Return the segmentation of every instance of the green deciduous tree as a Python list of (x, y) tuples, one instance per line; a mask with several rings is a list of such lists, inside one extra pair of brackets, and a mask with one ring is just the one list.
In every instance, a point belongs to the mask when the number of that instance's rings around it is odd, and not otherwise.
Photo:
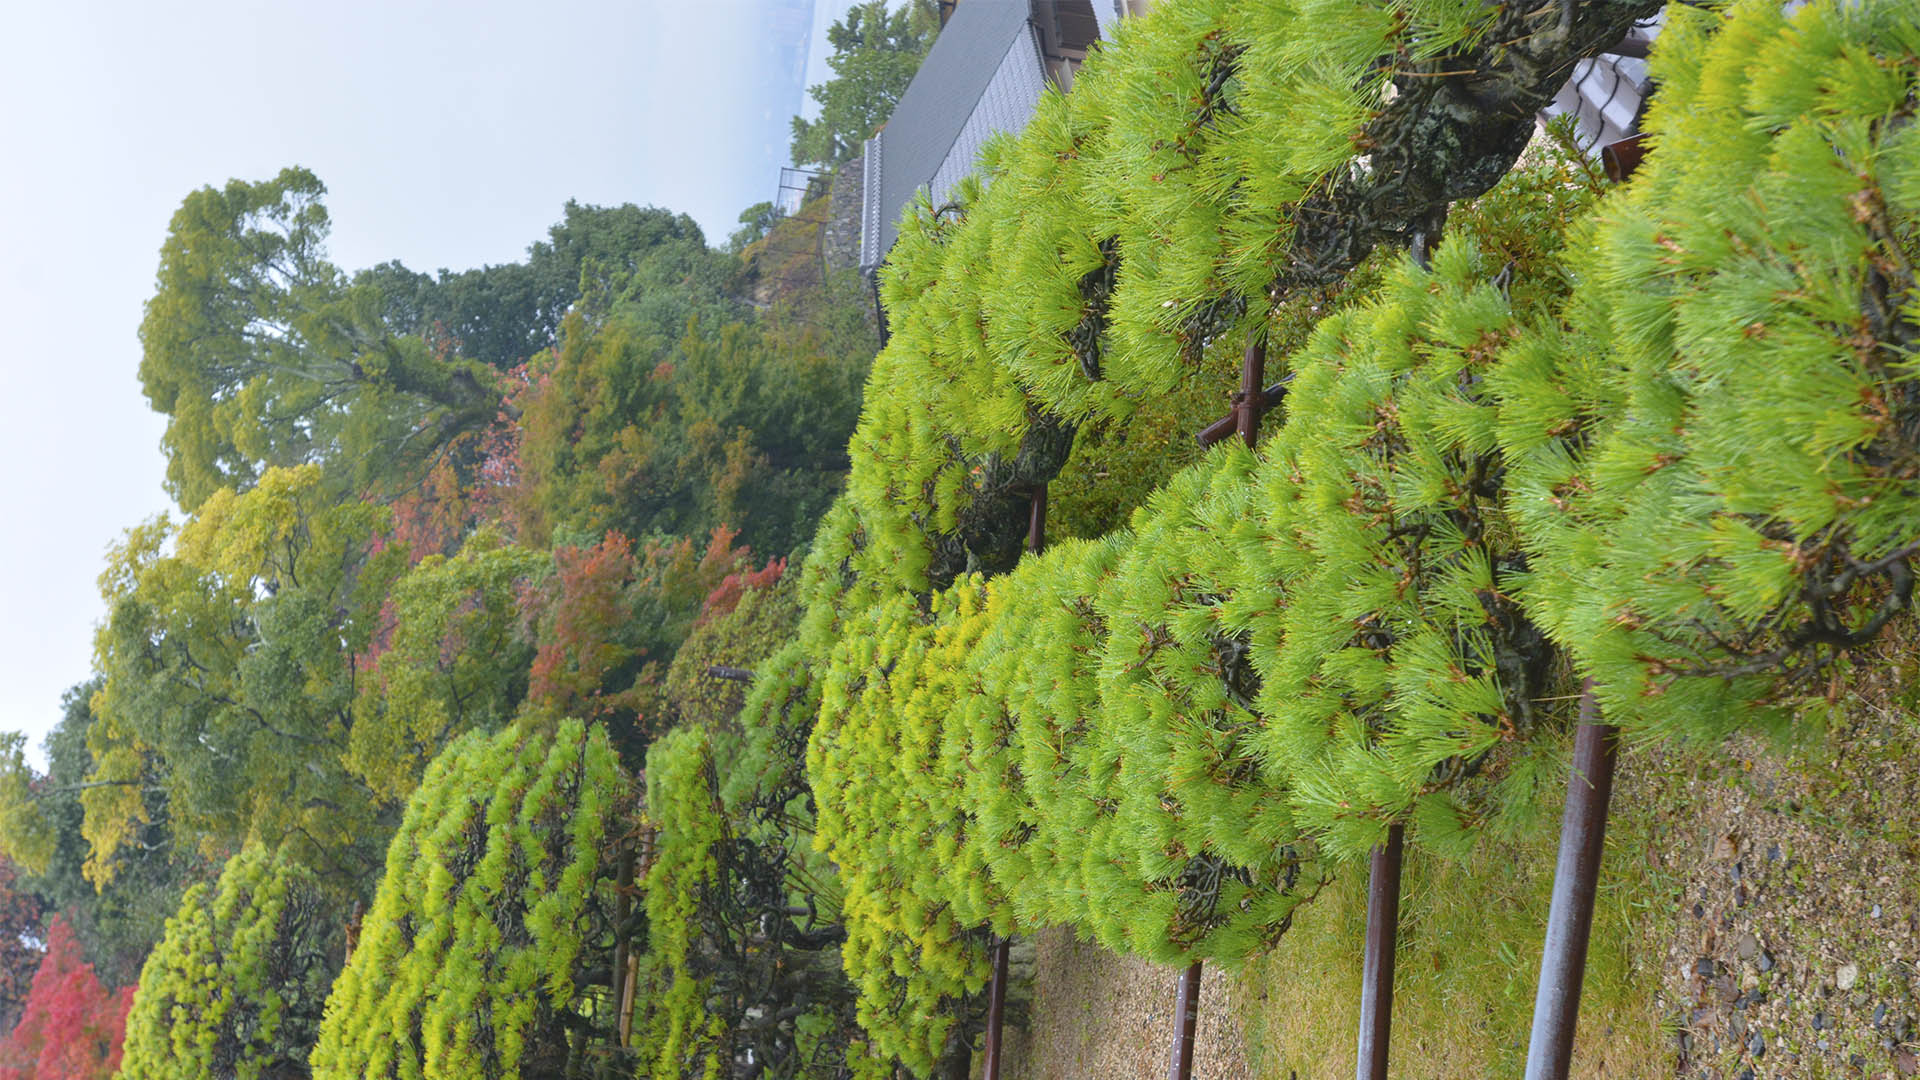
[(387, 589), (406, 561), (401, 548), (367, 555), (388, 515), (368, 504), (335, 502), (316, 466), (267, 470), (245, 494), (218, 490), (177, 530), (163, 518), (130, 531), (101, 580), (109, 611), (95, 646), (103, 684), (91, 702), (95, 717), (88, 736), (95, 772), (83, 796), (95, 875), (111, 872), (113, 855), (149, 814), (132, 782), (148, 777), (165, 789), (173, 835), (197, 848), (233, 850), (248, 835), (277, 845), (287, 840), (318, 868), (351, 881), (377, 860), (382, 802), (345, 764), (359, 677), (352, 658), (367, 651)]
[(34, 773), (24, 757), (25, 736), (18, 733), (0, 733), (0, 851), (8, 860), (34, 874), (46, 872), (53, 858), (58, 838), (55, 827), (46, 815)]
[(612, 529), (636, 538), (659, 534), (699, 538), (725, 525), (756, 551), (783, 554), (801, 543), (844, 479), (846, 438), (857, 415), (855, 385), (867, 363), (858, 351), (837, 352), (808, 341), (774, 342), (746, 322), (682, 324), (667, 338), (651, 331), (643, 313), (622, 304), (603, 322), (579, 312), (568, 318), (559, 350), (533, 365), (534, 384), (523, 398), (522, 484), (527, 530), (534, 542), (552, 535), (596, 535)]
[(332, 460), (363, 483), (494, 419), (501, 401), (491, 369), (434, 352), (425, 338), (397, 331), (386, 323), (386, 300), (374, 281), (349, 282), (324, 256), (329, 222), (320, 181), (305, 169), (289, 168), (270, 181), (203, 188), (190, 194), (173, 217), (142, 326), (141, 380), (152, 406), (167, 416), (168, 490), (189, 511), (219, 488), (252, 485), (266, 468)]
[(530, 245), (526, 260), (455, 272), (443, 268), (435, 275), (417, 273), (394, 261), (355, 274), (354, 283), (374, 285), (382, 298), (385, 323), (397, 332), (447, 344), (455, 354), (506, 371), (554, 344), (563, 316), (582, 293), (584, 269), (586, 287), (603, 291), (608, 282), (654, 267), (659, 272), (648, 275), (648, 288), (672, 288), (692, 279), (708, 291), (719, 291), (728, 276), (728, 261), (707, 250), (701, 231), (688, 216), (653, 207), (587, 205), (570, 200), (546, 239)]
[(396, 802), (406, 799), (428, 763), (449, 741), (471, 729), (496, 730), (510, 720), (526, 697), (533, 647), (522, 630), (521, 600), (551, 571), (551, 559), (544, 554), (503, 543), (496, 533), (473, 535), (453, 558), (430, 554), (395, 583), (388, 597), (390, 625), (374, 668), (358, 680), (346, 761), (377, 793)]
[(194, 852), (173, 845), (165, 792), (151, 773), (143, 773), (126, 784), (109, 784), (108, 789), (124, 797), (136, 818), (134, 828), (90, 881), (88, 871), (89, 846), (84, 831), (83, 795), (94, 789), (87, 778), (96, 772), (87, 741), (94, 719), (89, 702), (100, 686), (97, 679), (70, 688), (63, 696), (62, 718), (47, 738), (48, 773), (31, 784), (33, 800), (29, 810), (52, 834), (54, 844), (46, 867), (19, 882), (70, 923), (92, 966), (109, 985), (130, 986), (137, 982), (145, 957), (162, 935), (166, 916), (177, 907), (182, 891), (208, 868)]
[(934, 0), (912, 0), (891, 11), (886, 0), (864, 0), (828, 29), (828, 40), (834, 52), (827, 58), (835, 77), (808, 89), (822, 111), (816, 120), (792, 118), (792, 161), (831, 168), (859, 154), (862, 143), (884, 123), (918, 68), (940, 27)]
[(728, 251), (736, 254), (766, 236), (785, 215), (774, 203), (767, 201), (755, 204), (742, 212), (737, 219), (741, 227), (729, 236), (727, 246)]

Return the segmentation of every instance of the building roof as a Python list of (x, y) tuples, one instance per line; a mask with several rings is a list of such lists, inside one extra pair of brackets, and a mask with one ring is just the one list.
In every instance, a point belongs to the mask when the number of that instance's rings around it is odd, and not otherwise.
[(868, 142), (865, 157), (861, 266), (866, 270), (880, 265), (896, 239), (898, 216), (920, 188), (929, 188), (937, 205), (955, 182), (970, 171), (982, 142), (997, 131), (1020, 131), (1030, 118), (1047, 81), (1039, 46), (1029, 19), (1030, 0), (967, 0), (958, 4), (896, 106), (885, 128)]
[(1626, 54), (1610, 52), (1576, 62), (1568, 81), (1539, 115), (1545, 120), (1564, 114), (1572, 114), (1577, 139), (1582, 149), (1596, 157), (1604, 147), (1639, 133), (1638, 120), (1644, 102), (1654, 89), (1645, 55), (1664, 23), (1664, 11), (1634, 25), (1618, 48), (1626, 49)]

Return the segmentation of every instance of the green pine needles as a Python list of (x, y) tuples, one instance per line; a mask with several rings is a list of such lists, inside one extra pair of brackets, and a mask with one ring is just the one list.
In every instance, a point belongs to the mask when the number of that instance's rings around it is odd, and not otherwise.
[(129, 1017), (120, 1077), (130, 1080), (255, 1080), (300, 1073), (314, 1042), (329, 984), (337, 968), (341, 938), (337, 907), (327, 902), (312, 874), (295, 861), (253, 843), (229, 860), (217, 883), (191, 888), (144, 967)]
[(366, 917), (361, 940), (334, 986), (311, 1063), (315, 1078), (517, 1077), (583, 1069), (594, 1047), (610, 1042), (612, 1004), (590, 990), (614, 943), (608, 921), (612, 839), (618, 836), (626, 783), (603, 730), (570, 720), (552, 723), (524, 720), (494, 735), (474, 731), (457, 740), (430, 765), (388, 850), (386, 875)]
[[(1510, 13), (1476, 4), (1308, 4), (1282, 9), (1220, 1), (1160, 7), (1086, 64), (1070, 97), (1049, 96), (1024, 135), (994, 144), (953, 206), (911, 213), (883, 285), (896, 336), (873, 368), (847, 495), (825, 520), (803, 579), (808, 608), (796, 648), (748, 702), (819, 700), (808, 757), (820, 844), (846, 888), (846, 966), (877, 1049), (924, 1075), (966, 1031), (990, 936), (1060, 925), (1161, 961), (1244, 958), (1277, 938), (1333, 860), (1356, 859), (1400, 821), (1420, 845), (1457, 852), (1531, 803), (1530, 788), (1557, 774), (1533, 735), (1570, 720), (1579, 677), (1592, 677), (1608, 719), (1630, 731), (1712, 737), (1754, 720), (1789, 718), (1912, 598), (1911, 557), (1920, 553), (1920, 396), (1914, 370), (1920, 6), (1812, 4), (1789, 16), (1770, 1), (1672, 8), (1655, 62), (1654, 152), (1636, 180), (1603, 200), (1593, 169), (1545, 150), (1475, 204), (1520, 148), (1483, 110), (1500, 78), (1525, 103)], [(1175, 477), (1114, 533), (1017, 559), (1024, 496), (1066, 460), (1059, 436), (1081, 422), (1122, 423), (1138, 401), (1178, 386), (1205, 354), (1259, 338), (1293, 290), (1348, 271), (1379, 242), (1411, 245), (1432, 262), (1399, 261), (1368, 298), (1327, 316), (1282, 366), (1294, 379), (1257, 450), (1223, 447)], [(1472, 99), (1441, 73), (1464, 64), (1491, 79)], [(1571, 30), (1590, 52), (1615, 40), (1598, 21)], [(1645, 14), (1626, 5), (1583, 5), (1581, 19)]]
[(1581, 282), (1563, 322), (1519, 345), (1499, 382), (1505, 451), (1514, 468), (1507, 498), (1536, 564), (1520, 593), (1529, 613), (1579, 658), (1613, 722), (1664, 732), (1716, 735), (1751, 719), (1781, 720), (1845, 669), (1846, 650), (1868, 640), (1910, 601), (1920, 475), (1920, 394), (1915, 379), (1914, 220), (1920, 208), (1920, 143), (1913, 126), (1920, 11), (1914, 4), (1811, 5), (1790, 17), (1763, 3), (1741, 3), (1728, 12), (1673, 8), (1655, 69), (1666, 82), (1649, 122), (1659, 149), (1625, 193), (1608, 203), (1576, 267)]

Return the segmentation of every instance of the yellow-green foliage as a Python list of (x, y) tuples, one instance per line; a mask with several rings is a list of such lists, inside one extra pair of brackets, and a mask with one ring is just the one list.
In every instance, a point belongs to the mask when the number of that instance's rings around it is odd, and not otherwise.
[(119, 1074), (125, 1080), (258, 1080), (301, 1072), (313, 1041), (342, 938), (337, 913), (324, 900), (311, 874), (297, 863), (255, 844), (229, 860), (216, 884), (192, 887), (144, 966), (127, 1025), (124, 1056)]
[(1656, 59), (1662, 87), (1649, 122), (1658, 147), (1632, 185), (1609, 203), (1574, 265), (1579, 284), (1562, 326), (1545, 326), (1514, 346), (1492, 386), (1501, 406), (1500, 442), (1513, 468), (1506, 497), (1536, 567), (1520, 593), (1528, 611), (1592, 673), (1609, 719), (1636, 728), (1711, 736), (1762, 714), (1782, 718), (1806, 689), (1825, 690), (1823, 670), (1889, 594), (1900, 599), (1907, 571), (1888, 557), (1914, 549), (1920, 420), (1912, 356), (1914, 225), (1920, 206), (1920, 139), (1911, 120), (1920, 52), (1920, 6), (1907, 2), (1865, 5), (1811, 4), (1791, 15), (1757, 1), (1722, 12), (1674, 7)]
[[(1145, 400), (1175, 389), (1214, 346), (1233, 351), (1266, 321), (1266, 289), (1287, 263), (1288, 209), (1351, 160), (1357, 135), (1391, 72), (1373, 62), (1404, 44), (1412, 57), (1469, 39), (1492, 10), (1439, 2), (1404, 3), (1398, 17), (1283, 9), (1241, 0), (1172, 5), (1125, 25), (1113, 47), (1100, 49), (1077, 75), (1074, 94), (1047, 93), (1023, 135), (989, 144), (975, 177), (960, 184), (951, 206), (910, 210), (881, 282), (894, 336), (874, 365), (854, 442), (849, 497), (869, 535), (859, 566), (901, 587), (924, 590), (930, 553), (922, 537), (951, 531), (976, 494), (1017, 451), (1040, 415), (1064, 423), (1126, 419)], [(1259, 70), (1262, 78), (1243, 82), (1240, 70)]]
[(96, 636), (96, 663), (104, 680), (90, 703), (96, 719), (86, 734), (98, 783), (82, 791), (90, 875), (110, 877), (114, 854), (148, 813), (136, 783), (152, 770), (166, 790), (169, 825), (176, 840), (218, 858), (251, 836), (298, 845), (288, 853), (327, 873), (339, 872), (338, 856), (378, 829), (379, 801), (345, 768), (340, 751), (347, 742), (354, 677), (352, 657), (368, 648), (385, 588), (405, 565), (398, 548), (369, 556), (369, 545), (391, 519), (385, 508), (335, 499), (317, 465), (266, 469), (248, 491), (215, 490), (177, 530), (164, 517), (132, 530), (111, 554), (100, 584), (110, 612)]
[(550, 556), (501, 542), (497, 536), (483, 532), (468, 540), (452, 559), (430, 554), (396, 583), (390, 595), (393, 617), (390, 644), (356, 698), (346, 761), (373, 789), (396, 803), (407, 797), (436, 749), (469, 729), (494, 730), (507, 721), (526, 693), (525, 673), (532, 651), (515, 633), (521, 618), (519, 588), (551, 570)]
[(1635, 730), (1721, 732), (1784, 699), (1908, 595), (1920, 458), (1912, 263), (1920, 142), (1912, 133), (1920, 17), (1917, 5), (1675, 8), (1655, 62), (1654, 152), (1641, 178), (1590, 214), (1592, 172), (1548, 155), (1468, 213), (1427, 270), (1402, 261), (1365, 303), (1335, 312), (1274, 369), (1295, 378), (1257, 450), (1221, 447), (1173, 478), (1120, 530), (930, 594), (929, 561), (1040, 420), (1125, 420), (1138, 396), (1167, 392), (1215, 341), (1243, 342), (1275, 317), (1261, 289), (1288, 276), (1294, 206), (1354, 159), (1353, 134), (1384, 98), (1383, 56), (1435, 55), (1476, 34), (1483, 5), (1310, 3), (1287, 9), (1217, 0), (1157, 8), (1086, 65), (1071, 98), (1048, 98), (1025, 135), (993, 145), (955, 207), (910, 216), (885, 289), (896, 337), (874, 367), (847, 497), (825, 520), (805, 574), (806, 613), (795, 654), (750, 702), (820, 696), (807, 767), (819, 806), (818, 841), (840, 867), (850, 931), (845, 958), (878, 1048), (926, 1072), (963, 997), (983, 985), (985, 935), (1061, 924), (1158, 959), (1242, 959), (1276, 937), (1321, 877), (1321, 860), (1358, 857), (1395, 821), (1411, 821), (1413, 843), (1445, 853), (1529, 804), (1551, 765), (1533, 733), (1569, 716), (1567, 670), (1595, 677), (1609, 719)]
[(797, 572), (765, 587), (745, 588), (732, 611), (705, 617), (695, 625), (676, 652), (665, 678), (664, 694), (677, 720), (715, 732), (733, 729), (748, 689), (745, 683), (714, 677), (708, 673), (714, 665), (751, 670), (790, 641), (799, 619)]
[[(749, 1051), (778, 1076), (839, 1077), (879, 1065), (855, 1036), (852, 989), (840, 971), (837, 933), (842, 901), (829, 864), (806, 848), (811, 823), (800, 751), (805, 736), (789, 724), (804, 715), (776, 704), (764, 715), (754, 714), (744, 740), (727, 732), (684, 725), (651, 746), (647, 766), (648, 859), (642, 879), (649, 935), (634, 1042), (645, 1070), (665, 1079), (730, 1075), (730, 1062)], [(781, 658), (772, 659), (767, 670), (781, 672)], [(775, 1013), (788, 1014), (768, 1024), (758, 1020)]]
[(602, 858), (619, 820), (625, 781), (603, 731), (570, 719), (553, 724), (525, 720), (494, 735), (471, 731), (431, 763), (388, 850), (386, 875), (365, 918), (360, 943), (333, 988), (312, 1063), (315, 1078), (515, 1077), (556, 1072), (567, 1054), (566, 1015), (575, 1013), (578, 977), (605, 947), (591, 930), (594, 894), (610, 873)]
[(642, 1028), (653, 1033), (640, 1044), (655, 1080), (716, 1080), (730, 1073), (732, 1050), (728, 1020), (720, 1011), (707, 1009), (708, 982), (693, 974), (693, 955), (701, 929), (700, 899), (713, 888), (717, 869), (714, 849), (729, 831), (718, 801), (706, 733), (692, 728), (680, 728), (655, 743), (648, 752), (648, 819), (656, 834), (654, 854), (644, 880), (651, 960), (661, 970), (664, 984), (646, 1003)]

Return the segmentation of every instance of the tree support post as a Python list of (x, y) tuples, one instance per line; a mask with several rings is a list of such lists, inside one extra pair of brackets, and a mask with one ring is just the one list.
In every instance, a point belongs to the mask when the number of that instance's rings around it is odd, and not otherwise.
[(1264, 412), (1264, 395), (1263, 391), (1265, 348), (1264, 341), (1255, 341), (1248, 344), (1244, 352), (1241, 387), (1234, 400), (1236, 419), (1235, 429), (1247, 447), (1252, 448), (1257, 442), (1260, 423)]
[[(1204, 427), (1195, 437), (1201, 447), (1207, 448), (1235, 434), (1241, 434), (1249, 446), (1254, 445), (1260, 420), (1265, 413), (1277, 407), (1284, 398), (1286, 386), (1292, 375), (1262, 389), (1257, 389), (1264, 373), (1264, 344), (1248, 345), (1243, 361), (1242, 388), (1234, 395), (1232, 408), (1227, 414)], [(1249, 387), (1256, 387), (1256, 392), (1249, 394)]]
[(1547, 930), (1544, 945), (1525, 1080), (1564, 1080), (1569, 1071), (1580, 994), (1604, 849), (1605, 829), (1617, 757), (1618, 729), (1601, 721), (1590, 678), (1583, 692)]
[(1202, 963), (1194, 962), (1183, 973), (1178, 984), (1174, 1017), (1175, 1036), (1168, 1080), (1191, 1080)]
[[(992, 967), (983, 1055), (985, 1059), (982, 1080), (1000, 1080), (1000, 1064), (1004, 1007), (1007, 990), (1010, 938), (996, 938), (992, 951)], [(1030, 553), (1037, 555), (1044, 550), (1048, 486), (1043, 484), (1034, 488), (1031, 494), (1028, 531), (1026, 546)]]
[(617, 1011), (619, 1044), (626, 1047), (629, 1037), (629, 1014), (627, 1006), (629, 975), (632, 964), (630, 923), (635, 854), (631, 844), (623, 842), (617, 864), (615, 907), (616, 944), (610, 990), (610, 995)]
[(1404, 825), (1396, 822), (1390, 826), (1386, 843), (1371, 851), (1368, 914), (1364, 959), (1356, 1074), (1357, 1080), (1386, 1080), (1391, 1026), (1391, 1016), (1403, 854)]
[(994, 946), (985, 1038), (983, 1080), (1000, 1080), (1000, 1065), (1003, 1017), (1007, 986), (1010, 938), (998, 938)]

